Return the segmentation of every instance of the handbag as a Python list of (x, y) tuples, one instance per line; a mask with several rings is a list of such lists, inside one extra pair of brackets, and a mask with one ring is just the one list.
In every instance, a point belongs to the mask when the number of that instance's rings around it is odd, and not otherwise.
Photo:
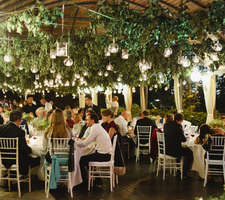
[(121, 156), (123, 164), (123, 166), (115, 167), (114, 168), (114, 173), (119, 176), (122, 176), (126, 174), (126, 168), (122, 153), (120, 147), (119, 142), (118, 145)]
[(49, 163), (51, 164), (52, 163), (52, 159), (50, 154), (49, 151), (48, 151), (45, 156), (45, 160)]

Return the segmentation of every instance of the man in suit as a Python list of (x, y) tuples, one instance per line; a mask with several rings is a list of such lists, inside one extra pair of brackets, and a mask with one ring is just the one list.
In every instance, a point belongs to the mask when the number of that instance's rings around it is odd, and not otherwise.
[(92, 97), (90, 95), (86, 95), (85, 98), (85, 107), (84, 111), (83, 120), (87, 119), (86, 118), (86, 113), (88, 109), (92, 109), (97, 115), (99, 120), (100, 118), (101, 120), (101, 115), (100, 108), (92, 103)]
[(177, 113), (174, 118), (174, 121), (167, 121), (164, 126), (165, 141), (166, 149), (166, 154), (178, 158), (176, 159), (180, 160), (182, 156), (184, 158), (183, 167), (183, 172), (184, 178), (187, 178), (187, 172), (191, 169), (193, 160), (193, 152), (188, 148), (186, 148), (182, 147), (182, 142), (185, 142), (186, 140), (182, 126), (182, 123), (184, 118), (183, 114), (179, 113)]
[[(19, 170), (20, 174), (26, 175), (28, 172), (28, 170), (29, 166), (33, 167), (39, 165), (40, 163), (40, 158), (33, 158), (28, 155), (32, 152), (32, 151), (30, 147), (27, 145), (25, 137), (25, 133), (24, 130), (20, 129), (19, 126), (21, 122), (22, 117), (22, 113), (19, 111), (15, 110), (10, 113), (10, 121), (6, 124), (0, 127), (0, 137), (3, 138), (18, 138), (18, 145), (19, 151), (18, 149), (19, 155)], [(6, 168), (10, 168), (13, 164), (14, 160), (2, 160), (2, 162)]]
[(137, 120), (134, 132), (135, 135), (137, 135), (137, 126), (150, 126), (152, 127), (151, 131), (152, 131), (156, 128), (157, 128), (155, 121), (154, 121), (149, 118), (150, 114), (149, 111), (145, 110), (146, 111), (143, 111), (140, 119), (138, 120)]
[(33, 104), (33, 96), (32, 95), (28, 95), (27, 98), (27, 105), (24, 106), (22, 110), (24, 111), (22, 112), (28, 113), (32, 113), (36, 118), (36, 112), (35, 112), (37, 108), (37, 106)]

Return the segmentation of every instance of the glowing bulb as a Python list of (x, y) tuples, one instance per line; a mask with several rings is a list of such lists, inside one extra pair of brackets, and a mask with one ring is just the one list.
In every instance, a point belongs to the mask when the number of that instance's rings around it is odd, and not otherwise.
[(4, 57), (4, 61), (8, 63), (12, 61), (12, 56), (10, 54), (6, 54)]
[(31, 67), (31, 72), (33, 73), (37, 73), (38, 71), (38, 67), (37, 69), (36, 65), (35, 65)]
[(122, 51), (122, 59), (128, 59), (129, 55), (128, 50), (124, 49)]
[(212, 45), (213, 50), (214, 50), (218, 52), (222, 50), (223, 47), (219, 42), (218, 40), (216, 43), (214, 43), (213, 47)]
[(51, 72), (52, 74), (56, 72), (55, 68), (52, 67), (50, 70), (50, 74)]
[(114, 39), (113, 38), (113, 43), (110, 44), (108, 50), (110, 53), (117, 53), (119, 49), (118, 45), (116, 44)]
[(172, 49), (170, 48), (166, 48), (164, 51), (164, 57), (166, 57), (166, 58), (170, 56), (172, 53)]
[(112, 71), (113, 69), (113, 65), (112, 67), (111, 63), (110, 63), (106, 65), (106, 69), (109, 71)]
[(192, 59), (193, 62), (197, 64), (198, 62), (199, 64), (199, 60), (200, 61), (198, 56), (196, 55), (194, 55), (194, 57)]
[(24, 69), (24, 68), (21, 63), (19, 66), (19, 69), (20, 71)]
[(105, 72), (104, 75), (106, 77), (110, 74), (107, 72)]
[(73, 65), (73, 60), (69, 57), (67, 57), (64, 61), (64, 65), (69, 67)]

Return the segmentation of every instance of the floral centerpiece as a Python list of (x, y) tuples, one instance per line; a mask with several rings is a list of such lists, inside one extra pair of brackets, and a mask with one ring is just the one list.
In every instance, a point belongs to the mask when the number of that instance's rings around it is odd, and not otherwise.
[(220, 119), (216, 119), (207, 124), (212, 128), (217, 129), (221, 129), (225, 131), (225, 121), (224, 121)]
[(25, 120), (29, 123), (34, 119), (34, 115), (31, 113), (23, 113), (22, 118), (23, 119)]
[(41, 119), (37, 121), (36, 120), (35, 127), (36, 127), (38, 131), (43, 131), (50, 125), (49, 121), (48, 121), (45, 119)]

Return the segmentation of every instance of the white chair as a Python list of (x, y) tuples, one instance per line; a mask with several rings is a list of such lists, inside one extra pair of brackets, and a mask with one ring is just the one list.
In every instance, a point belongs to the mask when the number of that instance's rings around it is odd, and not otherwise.
[(224, 177), (224, 183), (225, 181), (225, 158), (224, 147), (225, 137), (223, 136), (212, 136), (212, 145), (210, 151), (207, 152), (205, 162), (206, 166), (205, 171), (204, 188), (206, 186), (207, 182), (207, 178), (208, 174), (213, 175), (221, 175), (221, 173)]
[[(17, 181), (18, 189), (18, 196), (20, 199), (21, 195), (20, 182), (28, 182), (29, 184), (29, 192), (31, 192), (31, 173), (30, 166), (28, 172), (28, 176), (25, 177), (19, 174), (19, 153), (18, 142), (18, 138), (0, 138), (0, 180), (8, 180), (8, 187), (10, 192), (11, 186), (11, 181)], [(2, 160), (10, 161), (14, 163), (9, 169), (5, 168), (6, 167), (2, 164)], [(3, 171), (7, 172), (7, 177), (4, 177), (2, 172), (5, 172)], [(14, 173), (10, 173), (14, 171), (16, 173), (12, 174)]]
[(159, 170), (161, 166), (163, 169), (163, 180), (165, 180), (165, 177), (166, 169), (170, 169), (170, 173), (172, 169), (173, 171), (174, 169), (174, 176), (176, 171), (176, 170), (180, 170), (181, 176), (181, 181), (183, 177), (183, 162), (181, 158), (180, 162), (177, 162), (177, 158), (167, 155), (166, 156), (165, 143), (164, 133), (157, 132), (157, 136), (158, 150), (158, 161), (157, 172), (156, 176), (158, 176)]
[(137, 126), (137, 144), (138, 142), (136, 157), (136, 161), (137, 163), (140, 158), (140, 154), (146, 154), (150, 155), (151, 147), (151, 131), (152, 127), (150, 126)]
[[(60, 180), (59, 178), (58, 182), (65, 182), (67, 183), (68, 191), (70, 194), (72, 199), (73, 197), (73, 192), (71, 182), (71, 172), (68, 171), (69, 145), (68, 143), (70, 139), (68, 138), (50, 138), (49, 141), (49, 145), (50, 155), (60, 155), (60, 157), (57, 157), (57, 159), (60, 163), (61, 160), (60, 169)], [(46, 196), (48, 199), (49, 192), (49, 188), (51, 169), (51, 164), (45, 167), (45, 188)], [(66, 164), (62, 164), (62, 162), (64, 163)]]
[(110, 161), (104, 162), (89, 162), (89, 169), (88, 186), (88, 191), (90, 191), (90, 188), (93, 187), (93, 182), (95, 178), (109, 178), (110, 180), (110, 189), (111, 193), (113, 191), (113, 187), (115, 187), (114, 168), (114, 158), (116, 145), (117, 139), (117, 135), (116, 135), (113, 140), (113, 146), (111, 154), (111, 158)]

